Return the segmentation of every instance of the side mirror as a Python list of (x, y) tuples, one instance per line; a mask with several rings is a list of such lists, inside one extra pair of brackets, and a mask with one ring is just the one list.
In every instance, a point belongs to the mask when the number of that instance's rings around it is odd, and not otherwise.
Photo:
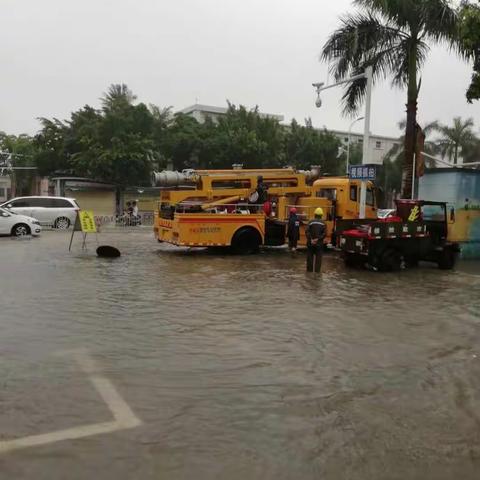
[(9, 216), (11, 215), (6, 212), (2, 212), (2, 217), (11, 217)]
[(5, 206), (7, 207), (4, 207), (9, 209), (13, 207), (13, 206), (11, 203)]

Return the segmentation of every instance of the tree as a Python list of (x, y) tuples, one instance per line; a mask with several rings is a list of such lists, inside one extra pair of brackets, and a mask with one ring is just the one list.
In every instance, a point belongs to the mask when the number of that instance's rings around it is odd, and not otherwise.
[(474, 100), (480, 99), (480, 2), (472, 3), (468, 1), (463, 1), (459, 10), (459, 40), (465, 55), (473, 61), (473, 72), (471, 82), (466, 95), (469, 104)]
[(470, 145), (474, 144), (477, 139), (473, 131), (474, 122), (472, 118), (463, 121), (461, 117), (454, 117), (452, 126), (442, 125), (438, 125), (438, 130), (441, 136), (437, 142), (439, 150), (444, 157), (447, 156), (451, 162), (453, 158), (453, 162), (455, 165), (458, 163), (459, 153), (469, 148)]
[[(421, 127), (425, 135), (424, 152), (433, 156), (438, 153), (438, 146), (435, 140), (431, 140), (431, 134), (439, 130), (439, 125), (438, 121), (433, 121), (425, 124)], [(401, 161), (404, 157), (405, 135), (401, 135), (399, 139), (398, 143), (393, 146), (391, 150), (387, 154), (387, 158)], [(425, 161), (428, 167), (432, 168), (436, 167), (436, 163), (434, 159), (426, 156)], [(403, 120), (398, 123), (400, 130), (405, 130), (407, 121)]]
[(319, 131), (310, 126), (301, 126), (293, 119), (286, 135), (285, 142), (286, 163), (297, 168), (308, 169), (313, 165), (320, 165), (322, 172), (337, 175), (344, 175), (345, 158), (339, 158), (340, 139), (325, 130)]
[(208, 168), (231, 168), (232, 164), (241, 164), (246, 168), (278, 167), (284, 165), (284, 128), (280, 124), (277, 119), (260, 115), (257, 107), (249, 110), (243, 106), (237, 107), (229, 102), (226, 114), (218, 119), (216, 123), (212, 120), (206, 122), (202, 131), (203, 141), (202, 148), (199, 153), (199, 157), (201, 164)]
[(164, 160), (163, 167), (167, 167), (167, 160), (170, 161), (174, 170), (181, 170), (187, 168), (199, 168), (199, 154), (203, 145), (202, 131), (204, 127), (194, 118), (184, 114), (176, 114), (173, 119), (161, 132), (156, 131), (156, 142), (162, 158)]
[[(417, 105), (421, 82), (419, 72), (427, 57), (430, 44), (446, 43), (454, 46), (456, 42), (457, 14), (447, 0), (354, 0), (354, 4), (361, 9), (357, 12), (345, 15), (341, 20), (341, 25), (330, 37), (322, 49), (322, 60), (333, 61), (332, 70), (336, 80), (343, 80), (351, 74), (359, 74), (369, 66), (373, 68), (374, 81), (391, 76), (393, 86), (407, 88), (407, 111), (403, 169), (404, 173), (403, 197), (411, 197), (413, 160), (415, 145), (415, 132)], [(354, 113), (365, 95), (366, 79), (360, 79), (349, 84), (343, 97), (346, 113)]]
[(144, 103), (134, 104), (135, 97), (126, 85), (112, 85), (102, 98), (102, 110), (96, 110), (88, 105), (73, 113), (68, 121), (41, 119), (42, 129), (34, 140), (39, 150), (35, 158), (40, 174), (50, 174), (61, 171), (65, 173), (80, 175), (113, 183), (121, 187), (133, 185), (145, 185), (149, 183), (155, 145), (153, 134), (158, 121)]
[(34, 143), (37, 150), (34, 158), (34, 162), (37, 167), (39, 175), (44, 176), (49, 175), (55, 172), (59, 172), (68, 173), (71, 169), (71, 165), (69, 161), (69, 157), (65, 148), (65, 138), (69, 127), (63, 122), (55, 118), (51, 120), (46, 118), (39, 118), (40, 122), (42, 126), (41, 130), (34, 136)]
[(129, 88), (126, 84), (112, 84), (106, 93), (104, 93), (100, 100), (101, 100), (102, 105), (104, 112), (110, 112), (118, 108), (121, 109), (132, 105), (137, 98)]
[[(34, 160), (36, 152), (36, 147), (34, 143), (34, 139), (30, 136), (26, 134), (14, 135), (9, 135), (0, 131), (0, 152), (2, 152), (2, 157), (8, 157), (10, 163), (12, 167), (35, 167)], [(11, 176), (12, 182), (15, 186), (15, 195), (29, 195), (32, 181), (35, 175), (35, 170), (20, 170), (7, 171)], [(6, 158), (0, 158), (1, 161)]]

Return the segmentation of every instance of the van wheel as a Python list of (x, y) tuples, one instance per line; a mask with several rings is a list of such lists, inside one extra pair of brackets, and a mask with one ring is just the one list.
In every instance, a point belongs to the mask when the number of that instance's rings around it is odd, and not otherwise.
[(259, 232), (255, 229), (251, 227), (243, 227), (238, 230), (234, 235), (231, 242), (231, 247), (232, 251), (236, 254), (249, 254), (258, 253), (261, 242), (261, 237)]
[(31, 231), (29, 226), (25, 224), (18, 224), (13, 227), (11, 232), (12, 236), (20, 237), (28, 235), (30, 235)]
[(70, 220), (66, 217), (60, 217), (56, 219), (54, 223), (54, 228), (61, 229), (68, 229), (70, 225)]

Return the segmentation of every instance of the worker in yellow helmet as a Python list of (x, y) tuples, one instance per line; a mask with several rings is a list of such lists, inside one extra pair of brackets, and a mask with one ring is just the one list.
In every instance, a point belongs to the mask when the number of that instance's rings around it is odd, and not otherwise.
[(307, 239), (307, 272), (320, 272), (323, 250), (323, 243), (326, 233), (326, 224), (322, 221), (324, 213), (322, 208), (317, 208), (314, 213), (314, 218), (308, 224), (305, 231)]

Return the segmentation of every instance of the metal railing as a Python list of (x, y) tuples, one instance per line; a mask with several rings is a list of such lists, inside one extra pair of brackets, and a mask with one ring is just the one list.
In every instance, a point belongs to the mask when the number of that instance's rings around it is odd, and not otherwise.
[(131, 215), (96, 215), (94, 216), (97, 227), (98, 228), (111, 225), (123, 227), (146, 226), (153, 226), (154, 222), (154, 212), (140, 212), (137, 216)]
[[(175, 213), (193, 213), (191, 214), (200, 213), (223, 214), (253, 214), (263, 212), (263, 204), (242, 203), (228, 204), (221, 204), (205, 209), (201, 209), (201, 204), (193, 202), (182, 202), (181, 204), (177, 204), (175, 208)], [(199, 207), (193, 209), (191, 207)]]

